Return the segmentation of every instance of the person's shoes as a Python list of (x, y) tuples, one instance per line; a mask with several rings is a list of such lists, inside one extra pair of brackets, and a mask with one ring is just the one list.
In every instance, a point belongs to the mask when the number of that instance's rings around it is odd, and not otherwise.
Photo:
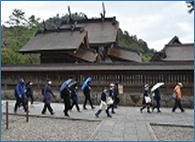
[(92, 107), (92, 109), (95, 109), (95, 107)]
[(146, 112), (150, 113), (152, 112), (148, 111)]
[(115, 112), (113, 111), (110, 113), (115, 114)]
[(156, 112), (161, 113), (161, 111), (159, 110)]
[(85, 110), (87, 110), (87, 108), (85, 107), (82, 108)]
[(99, 118), (98, 114), (96, 112), (95, 114), (96, 118)]
[(181, 112), (185, 112), (183, 109)]
[(142, 114), (143, 111), (141, 107), (140, 111)]
[(112, 118), (112, 116), (111, 115), (107, 115), (107, 117)]
[(54, 115), (54, 112), (51, 112), (51, 115)]
[(70, 117), (69, 114), (65, 114), (65, 116)]
[(45, 112), (41, 112), (42, 116), (43, 115), (47, 114)]

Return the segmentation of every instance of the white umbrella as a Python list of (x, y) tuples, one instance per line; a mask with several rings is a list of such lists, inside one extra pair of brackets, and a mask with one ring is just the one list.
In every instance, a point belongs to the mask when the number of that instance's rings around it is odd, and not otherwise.
[(156, 83), (151, 89), (151, 93), (152, 92), (158, 88), (164, 85), (164, 82), (158, 82), (160, 83)]

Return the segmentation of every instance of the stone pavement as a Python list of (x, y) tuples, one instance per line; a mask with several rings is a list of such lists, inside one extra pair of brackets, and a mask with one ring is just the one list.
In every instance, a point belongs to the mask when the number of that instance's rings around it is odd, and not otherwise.
[[(41, 111), (43, 107), (43, 102), (35, 102), (35, 105), (29, 107), (30, 111), (29, 115), (43, 117), (52, 117), (60, 119), (66, 119), (86, 121), (101, 121), (100, 125), (96, 129), (88, 140), (114, 141), (148, 141), (157, 140), (157, 139), (150, 125), (151, 123), (155, 124), (178, 125), (182, 125), (193, 126), (194, 110), (192, 109), (185, 109), (185, 113), (181, 113), (179, 109), (174, 113), (171, 112), (171, 108), (162, 108), (162, 113), (152, 112), (154, 113), (148, 114), (145, 109), (144, 112), (140, 114), (140, 108), (136, 107), (123, 107), (119, 106), (115, 114), (112, 115), (112, 118), (107, 118), (105, 112), (100, 113), (100, 118), (97, 119), (94, 114), (99, 107), (96, 106), (95, 110), (91, 110), (88, 105), (88, 110), (80, 110), (83, 112), (77, 112), (75, 107), (70, 113), (70, 118), (65, 117), (63, 113), (64, 105), (60, 103), (52, 103), (52, 106), (55, 112), (55, 116), (51, 116), (48, 112), (46, 115), (41, 115)], [(13, 115), (13, 109), (15, 101), (9, 101), (9, 113)], [(2, 111), (5, 112), (5, 101), (2, 101)], [(24, 113), (22, 109), (20, 109), (17, 114), (23, 115)]]

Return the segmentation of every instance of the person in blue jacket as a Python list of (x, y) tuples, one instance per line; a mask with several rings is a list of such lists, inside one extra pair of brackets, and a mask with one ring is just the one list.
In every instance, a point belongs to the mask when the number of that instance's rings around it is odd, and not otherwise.
[(154, 90), (154, 97), (153, 97), (156, 102), (156, 104), (157, 105), (153, 106), (152, 110), (153, 112), (156, 107), (157, 111), (157, 112), (161, 112), (160, 107), (160, 103), (161, 97), (159, 89), (157, 88), (158, 89)]
[(77, 90), (78, 86), (77, 88), (77, 82), (75, 81), (73, 82), (69, 85), (70, 93), (71, 91), (70, 95), (71, 93), (72, 104), (70, 108), (71, 111), (74, 106), (75, 105), (77, 109), (78, 112), (80, 112), (80, 107), (79, 109), (78, 100)]
[(16, 114), (17, 110), (17, 109), (20, 105), (21, 103), (23, 107), (25, 112), (29, 111), (28, 110), (25, 100), (26, 95), (25, 97), (26, 90), (25, 83), (23, 78), (22, 78), (20, 79), (19, 80), (19, 81), (15, 89), (15, 93), (14, 94), (16, 98), (16, 103), (15, 104), (14, 111)]
[(55, 99), (55, 95), (53, 94), (51, 86), (52, 82), (50, 81), (48, 81), (47, 85), (45, 85), (43, 92), (44, 97), (43, 102), (44, 102), (44, 106), (42, 112), (43, 115), (44, 113), (45, 115), (47, 108), (52, 116), (54, 114), (54, 112), (51, 106), (52, 98), (53, 96)]

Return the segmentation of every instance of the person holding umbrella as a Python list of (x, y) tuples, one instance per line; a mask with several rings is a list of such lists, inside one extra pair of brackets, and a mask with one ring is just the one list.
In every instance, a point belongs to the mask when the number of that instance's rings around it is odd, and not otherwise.
[(73, 78), (70, 78), (67, 80), (61, 85), (60, 90), (60, 95), (63, 100), (64, 104), (64, 115), (68, 117), (69, 117), (68, 111), (70, 108), (70, 94), (71, 92), (69, 88), (68, 87), (69, 83), (70, 85), (73, 80), (71, 79)]
[(149, 86), (150, 85), (146, 84), (145, 83), (143, 96), (142, 103), (143, 106), (140, 110), (141, 114), (143, 110), (147, 107), (147, 112), (150, 113), (151, 97), (150, 99), (149, 92)]
[(153, 106), (152, 111), (153, 112), (156, 107), (157, 111), (157, 112), (161, 112), (160, 109), (160, 105), (161, 95), (159, 89), (160, 87), (164, 85), (164, 82), (161, 82), (156, 84), (152, 87), (151, 92), (154, 92), (154, 94), (153, 98), (156, 102), (157, 103)]
[(86, 106), (88, 100), (90, 104), (92, 109), (94, 109), (95, 108), (92, 103), (90, 95), (91, 87), (90, 88), (90, 83), (92, 80), (91, 76), (90, 78), (89, 76), (84, 82), (81, 88), (82, 92), (83, 91), (85, 98), (84, 104), (83, 105), (83, 109), (87, 110), (85, 109), (87, 109)]
[(70, 84), (69, 84), (68, 88), (69, 88), (71, 92), (72, 106), (71, 104), (70, 109), (71, 111), (74, 106), (75, 105), (77, 109), (78, 112), (80, 112), (80, 109), (78, 103), (78, 102), (77, 87), (78, 89), (77, 84), (77, 83), (78, 82), (74, 81)]
[(172, 112), (175, 112), (176, 109), (179, 105), (179, 107), (182, 113), (183, 111), (184, 113), (184, 110), (181, 103), (182, 94), (181, 89), (183, 86), (183, 84), (179, 82), (175, 87), (174, 90), (175, 95), (176, 93), (175, 103), (174, 108), (173, 106)]

